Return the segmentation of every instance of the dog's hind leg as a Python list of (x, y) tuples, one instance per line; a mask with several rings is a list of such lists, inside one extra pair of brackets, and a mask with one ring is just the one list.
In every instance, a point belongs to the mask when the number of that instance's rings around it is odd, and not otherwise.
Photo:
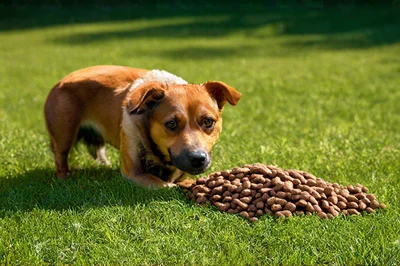
[(45, 104), (45, 116), (46, 124), (50, 137), (52, 150), (54, 154), (54, 158), (56, 166), (58, 179), (62, 179), (69, 175), (68, 158), (69, 152), (75, 141), (76, 136), (81, 120), (80, 110), (81, 108), (70, 95), (66, 94), (61, 97), (53, 92), (57, 88), (58, 84), (50, 94)]
[(110, 165), (110, 161), (106, 158), (106, 152), (105, 141), (99, 129), (92, 123), (87, 123), (82, 125), (79, 129), (77, 137), (77, 141), (82, 140), (86, 145), (91, 156), (95, 159), (98, 164)]
[(104, 146), (100, 146), (102, 147), (98, 147), (96, 151), (96, 156), (97, 154), (96, 160), (99, 164), (103, 164), (109, 166), (111, 165), (110, 161), (107, 159), (106, 154), (106, 147)]

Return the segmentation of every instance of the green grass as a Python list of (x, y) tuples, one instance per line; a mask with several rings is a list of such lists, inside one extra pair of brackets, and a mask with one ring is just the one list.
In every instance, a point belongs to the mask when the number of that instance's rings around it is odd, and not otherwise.
[[(271, 11), (261, 7), (198, 8), (179, 10), (162, 7), (154, 11), (133, 7), (28, 7), (10, 8), (3, 6), (0, 12), (0, 209), (0, 264), (21, 265), (349, 265), (400, 265), (400, 62), (400, 10), (373, 9), (324, 11), (280, 9)], [(295, 217), (286, 221), (265, 216), (252, 225), (240, 217), (219, 212), (213, 208), (202, 208), (188, 201), (179, 189), (151, 191), (136, 187), (121, 177), (117, 151), (110, 148), (108, 152), (113, 164), (112, 168), (96, 167), (84, 147), (78, 146), (70, 160), (75, 172), (70, 180), (57, 182), (43, 118), (43, 104), (50, 89), (60, 78), (74, 70), (97, 64), (117, 64), (152, 69), (165, 69), (195, 83), (211, 80), (222, 80), (242, 92), (243, 96), (237, 107), (226, 106), (224, 114), (224, 129), (213, 153), (213, 163), (209, 172), (255, 162), (305, 170), (328, 181), (349, 184), (362, 183), (389, 207), (368, 215), (322, 220), (317, 217)]]

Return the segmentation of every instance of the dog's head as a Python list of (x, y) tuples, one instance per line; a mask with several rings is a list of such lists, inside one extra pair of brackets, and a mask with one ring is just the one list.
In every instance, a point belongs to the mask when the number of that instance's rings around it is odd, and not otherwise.
[(239, 92), (225, 83), (217, 81), (211, 81), (201, 84), (164, 84), (157, 82), (147, 83), (137, 88), (129, 94), (125, 104), (125, 109), (130, 115), (141, 117), (147, 132), (148, 136), (165, 161), (172, 164), (182, 171), (191, 174), (199, 174), (205, 171), (209, 167), (211, 160), (211, 151), (219, 136), (222, 129), (222, 113), (224, 105), (227, 102), (233, 105), (237, 104), (241, 96)]

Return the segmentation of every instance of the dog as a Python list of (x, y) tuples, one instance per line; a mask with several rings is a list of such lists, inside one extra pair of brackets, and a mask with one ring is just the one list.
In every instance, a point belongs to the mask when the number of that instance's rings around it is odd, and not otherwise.
[(121, 151), (121, 173), (128, 179), (141, 186), (158, 188), (179, 185), (189, 185), (194, 182), (192, 176), (205, 172), (211, 164), (211, 151), (222, 130), (222, 113), (225, 102), (236, 106), (242, 94), (225, 83), (218, 81), (209, 81), (202, 84), (190, 84), (181, 78), (163, 70), (148, 70), (119, 66), (105, 65), (89, 67), (70, 73), (52, 88), (45, 103), (44, 110), (46, 124), (54, 157), (58, 179), (63, 179), (69, 176), (68, 155), (71, 148), (78, 140), (83, 140), (98, 162), (106, 165), (110, 164), (105, 154), (105, 144), (108, 143)]

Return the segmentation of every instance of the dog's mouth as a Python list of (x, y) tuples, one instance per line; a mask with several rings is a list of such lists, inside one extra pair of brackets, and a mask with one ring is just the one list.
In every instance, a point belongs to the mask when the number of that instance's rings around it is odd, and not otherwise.
[(170, 156), (172, 164), (180, 170), (189, 174), (193, 175), (197, 175), (205, 172), (209, 167), (211, 163), (211, 158), (209, 154), (205, 152), (201, 151), (194, 151), (184, 150), (177, 156), (173, 156), (171, 153)]

